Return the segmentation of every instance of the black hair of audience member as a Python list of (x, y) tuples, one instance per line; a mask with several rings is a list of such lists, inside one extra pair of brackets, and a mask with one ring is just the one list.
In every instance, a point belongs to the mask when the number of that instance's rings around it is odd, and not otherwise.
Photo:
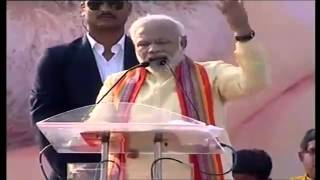
[(315, 139), (315, 129), (313, 128), (314, 129), (309, 129), (305, 134), (301, 141), (300, 146), (300, 150), (298, 153), (299, 159), (303, 165), (305, 170), (306, 176), (307, 176), (311, 179), (316, 179), (315, 157), (315, 153), (316, 153), (315, 149), (316, 144)]
[(236, 163), (234, 170), (233, 168), (232, 174), (235, 179), (246, 179), (265, 180), (270, 179), (269, 177), (271, 173), (272, 167), (272, 160), (268, 153), (263, 150), (257, 149), (245, 149), (237, 151), (237, 165)]
[(306, 150), (308, 149), (308, 145), (310, 141), (315, 140), (315, 129), (309, 129), (305, 134), (305, 135), (302, 140), (300, 144), (300, 146), (301, 150), (307, 151)]

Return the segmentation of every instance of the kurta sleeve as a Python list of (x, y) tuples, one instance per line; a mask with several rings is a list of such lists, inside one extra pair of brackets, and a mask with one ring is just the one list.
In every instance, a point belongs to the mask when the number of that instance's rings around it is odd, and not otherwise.
[(251, 95), (259, 91), (265, 87), (270, 82), (266, 64), (266, 55), (265, 51), (259, 43), (254, 39), (247, 42), (236, 42), (236, 50), (234, 51), (235, 59), (239, 66), (235, 66), (231, 64), (228, 64), (223, 61), (217, 61), (213, 63), (209, 63), (207, 68), (206, 68), (210, 76), (214, 76), (212, 84), (213, 83), (220, 96), (223, 101), (233, 100), (246, 95)]

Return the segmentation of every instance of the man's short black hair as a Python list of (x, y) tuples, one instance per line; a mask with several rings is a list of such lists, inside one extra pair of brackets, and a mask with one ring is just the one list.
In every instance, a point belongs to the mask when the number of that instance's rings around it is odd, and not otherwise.
[(270, 175), (272, 168), (272, 162), (271, 158), (264, 150), (256, 149), (244, 149), (236, 152), (237, 156), (237, 162), (232, 172), (234, 174), (245, 174), (254, 176), (258, 179), (268, 179)]
[(313, 140), (315, 140), (315, 129), (313, 128), (314, 129), (309, 129), (305, 134), (300, 144), (300, 146), (301, 150), (306, 151), (308, 148), (308, 143)]

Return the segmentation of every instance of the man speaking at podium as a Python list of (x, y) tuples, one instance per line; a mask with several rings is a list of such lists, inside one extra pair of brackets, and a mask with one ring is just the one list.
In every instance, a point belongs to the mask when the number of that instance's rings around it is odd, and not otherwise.
[[(184, 27), (181, 23), (166, 15), (149, 15), (140, 18), (134, 22), (130, 28), (130, 34), (134, 44), (137, 57), (139, 62), (150, 62), (149, 66), (145, 68), (138, 68), (127, 73), (125, 77), (120, 81), (117, 84), (107, 96), (104, 96), (125, 72), (116, 73), (108, 77), (97, 98), (97, 103), (102, 98), (102, 102), (125, 102), (145, 104), (169, 110), (204, 122), (213, 125), (224, 128), (225, 126), (225, 120), (223, 109), (224, 104), (228, 101), (237, 99), (246, 95), (251, 95), (264, 88), (267, 84), (267, 72), (265, 62), (265, 56), (262, 48), (257, 41), (255, 33), (249, 24), (248, 17), (243, 2), (231, 0), (221, 0), (217, 6), (223, 14), (234, 33), (236, 42), (234, 54), (239, 66), (235, 66), (219, 61), (209, 61), (201, 63), (197, 63), (183, 53), (187, 45), (187, 39), (184, 33)], [(231, 157), (223, 157), (219, 155), (210, 156), (205, 155), (205, 159), (200, 160), (199, 156), (189, 159), (186, 157), (183, 161), (188, 161), (194, 165), (195, 169), (193, 175), (196, 180), (211, 179), (232, 179), (231, 173), (224, 176), (209, 176), (199, 172), (199, 167), (202, 167), (201, 171), (207, 171), (217, 173), (222, 173), (232, 166)], [(140, 167), (147, 162), (141, 156), (134, 159), (130, 158), (125, 162), (134, 161), (134, 167), (127, 167), (126, 176), (136, 175), (135, 168)], [(176, 178), (186, 179), (189, 173), (178, 168), (176, 171)], [(218, 139), (225, 144), (231, 144), (227, 133), (223, 133)], [(148, 168), (145, 172), (150, 172)]]

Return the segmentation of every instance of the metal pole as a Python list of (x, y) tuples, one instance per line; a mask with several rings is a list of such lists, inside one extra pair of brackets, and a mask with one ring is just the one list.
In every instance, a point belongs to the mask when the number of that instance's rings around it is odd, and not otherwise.
[(101, 142), (101, 161), (104, 162), (100, 164), (100, 180), (108, 180), (108, 173), (107, 175), (108, 167), (108, 162), (109, 148), (109, 144), (110, 132), (108, 132), (103, 134), (102, 133)]
[[(161, 133), (157, 133), (155, 134), (154, 143), (154, 158), (155, 160), (162, 157), (162, 142), (163, 140), (162, 135)], [(160, 180), (162, 180), (162, 164), (161, 160), (159, 161), (155, 164), (155, 169), (154, 176), (155, 174), (155, 179)]]

